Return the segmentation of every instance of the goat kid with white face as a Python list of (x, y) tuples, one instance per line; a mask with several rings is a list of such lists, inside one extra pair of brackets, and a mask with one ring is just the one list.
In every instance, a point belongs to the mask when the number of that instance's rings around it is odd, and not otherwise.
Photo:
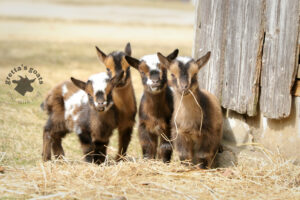
[(87, 94), (83, 94), (84, 98), (88, 95), (88, 101), (91, 108), (91, 109), (95, 110), (100, 113), (104, 112), (108, 110), (112, 107), (113, 103), (112, 96), (112, 90), (121, 78), (123, 74), (123, 72), (119, 74), (115, 77), (110, 80), (110, 78), (107, 73), (102, 72), (102, 73), (97, 74), (93, 75), (89, 78), (87, 82), (82, 81), (71, 77), (71, 80), (75, 86), (84, 91)]
[(117, 118), (119, 135), (119, 146), (118, 153), (115, 160), (119, 161), (126, 156), (126, 152), (131, 139), (132, 132), (135, 122), (135, 118), (137, 110), (135, 95), (131, 79), (130, 66), (126, 60), (125, 56), (131, 56), (131, 46), (128, 42), (123, 52), (121, 51), (114, 51), (107, 55), (103, 51), (96, 47), (96, 51), (99, 59), (106, 67), (109, 76), (115, 76), (119, 74), (124, 70), (124, 73), (120, 80), (117, 84), (112, 93), (112, 97), (115, 104), (116, 109), (118, 110), (118, 114)]
[(85, 160), (89, 162), (101, 163), (105, 160), (106, 154), (106, 149), (112, 132), (117, 126), (116, 117), (117, 113), (112, 98), (112, 90), (117, 84), (123, 76), (123, 71), (115, 77), (111, 79), (106, 73), (101, 73), (93, 75), (89, 78), (87, 82), (84, 82), (74, 78), (61, 84), (52, 89), (48, 95), (44, 103), (44, 107), (47, 111), (49, 116), (48, 120), (44, 128), (43, 143), (43, 160), (46, 161), (51, 159), (51, 148), (56, 158), (64, 155), (64, 151), (61, 142), (63, 137), (68, 133), (73, 131), (78, 134), (83, 152), (85, 155)]
[[(155, 94), (161, 92), (167, 85), (167, 70), (160, 62), (157, 55), (155, 54), (151, 54), (153, 55), (148, 55), (144, 56), (139, 60), (132, 57), (128, 56), (125, 57), (128, 63), (133, 67), (139, 71), (141, 76), (143, 87), (144, 85), (144, 91)], [(168, 60), (171, 61), (177, 57), (178, 53), (178, 49), (176, 49), (169, 55), (167, 57)]]
[(218, 99), (212, 94), (205, 90), (199, 88), (198, 84), (197, 75), (200, 69), (208, 62), (211, 53), (209, 51), (208, 53), (196, 61), (191, 58), (184, 57), (180, 57), (170, 62), (167, 58), (160, 53), (157, 54), (160, 61), (162, 63), (166, 66), (172, 77), (172, 86), (174, 89), (174, 107), (172, 133), (173, 138), (176, 144), (176, 148), (179, 154), (180, 160), (197, 165), (201, 168), (209, 168), (213, 163), (214, 158), (220, 147), (220, 143), (222, 136), (222, 125), (223, 123), (221, 107)]
[[(125, 58), (129, 64), (140, 72), (144, 89), (139, 109), (139, 138), (142, 148), (144, 158), (155, 159), (157, 153), (158, 141), (160, 137), (160, 141), (158, 157), (163, 159), (164, 162), (169, 162), (172, 154), (172, 149), (170, 140), (171, 136), (171, 126), (170, 122), (173, 110), (173, 105), (172, 92), (168, 86), (167, 71), (165, 67), (160, 63), (156, 54), (152, 55), (143, 56), (140, 60), (127, 56)], [(178, 50), (176, 48), (167, 58), (170, 62), (178, 56)]]

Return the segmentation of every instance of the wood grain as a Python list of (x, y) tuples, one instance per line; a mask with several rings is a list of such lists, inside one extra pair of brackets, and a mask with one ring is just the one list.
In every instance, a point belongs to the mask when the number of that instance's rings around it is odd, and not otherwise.
[(264, 33), (263, 30), (263, 20), (264, 0), (239, 1), (228, 1), (228, 14), (227, 30), (224, 36), (226, 38), (225, 51), (224, 73), (222, 93), (222, 103), (223, 107), (236, 111), (242, 114), (246, 113), (250, 116), (256, 115), (257, 111), (257, 105), (259, 93), (259, 80), (261, 64), (261, 56)]
[(291, 91), (297, 71), (298, 63), (297, 64), (298, 56), (298, 51), (299, 19), (299, 0), (279, 1), (281, 0), (266, 0), (266, 24), (265, 28), (266, 33), (263, 54), (262, 67), (261, 82), (261, 86), (260, 109), (264, 116), (268, 118), (284, 118), (289, 116), (290, 114), (292, 100)]
[(195, 34), (193, 52), (193, 57), (197, 59), (204, 55), (208, 51), (212, 52), (210, 60), (207, 65), (200, 70), (198, 77), (200, 87), (206, 89), (221, 99), (222, 95), (221, 91), (222, 87), (223, 75), (224, 51), (224, 39), (223, 35), (225, 30), (226, 25), (226, 21), (224, 17), (226, 14), (226, 5), (225, 1), (219, 1), (203, 0), (201, 1), (197, 1), (196, 10), (197, 15), (194, 30), (195, 28)]
[(242, 1), (237, 0), (225, 1), (220, 1), (200, 0), (197, 5), (197, 14), (195, 32), (194, 57), (198, 58), (208, 50), (212, 50), (212, 56), (208, 65), (201, 70), (199, 74), (199, 83), (201, 88), (204, 88), (216, 95), (220, 100), (223, 107), (233, 110), (243, 114), (246, 113), (250, 116), (255, 116), (257, 109), (257, 105), (259, 93), (259, 81), (261, 62), (261, 56), (263, 40), (263, 14), (264, 0)]

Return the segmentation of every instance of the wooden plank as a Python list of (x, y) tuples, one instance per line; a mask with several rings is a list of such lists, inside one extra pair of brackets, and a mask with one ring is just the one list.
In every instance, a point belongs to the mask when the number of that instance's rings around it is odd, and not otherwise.
[(234, 110), (240, 113), (246, 113), (251, 116), (256, 115), (259, 90), (259, 79), (261, 63), (261, 54), (263, 38), (263, 0), (243, 1), (238, 0), (222, 1), (199, 0), (197, 6), (197, 14), (195, 30), (194, 49), (193, 55), (197, 59), (208, 50), (212, 50), (212, 55), (208, 65), (199, 72), (199, 83), (201, 88), (204, 88), (216, 95), (221, 101), (223, 107)]
[(194, 30), (195, 28), (195, 34), (193, 52), (193, 57), (197, 59), (204, 55), (208, 51), (212, 52), (210, 60), (206, 66), (199, 71), (198, 78), (200, 87), (205, 89), (211, 92), (215, 95), (221, 100), (221, 92), (224, 57), (223, 44), (224, 39), (223, 34), (226, 25), (225, 21), (226, 9), (224, 9), (226, 6), (225, 1), (198, 0), (196, 6), (196, 20)]
[(226, 28), (226, 34), (223, 36), (226, 38), (225, 51), (224, 73), (222, 93), (222, 103), (223, 107), (236, 111), (241, 114), (246, 113), (250, 116), (256, 115), (257, 111), (257, 105), (259, 93), (259, 79), (260, 75), (262, 46), (264, 34), (263, 30), (264, 8), (264, 0), (258, 0), (244, 1), (236, 0), (228, 1), (228, 20)]
[(260, 109), (264, 116), (270, 118), (284, 118), (290, 116), (291, 104), (291, 90), (296, 74), (298, 56), (297, 51), (299, 28), (299, 0), (291, 0), (287, 1), (279, 0), (266, 0), (266, 33), (263, 54), (262, 67), (261, 82), (261, 86)]

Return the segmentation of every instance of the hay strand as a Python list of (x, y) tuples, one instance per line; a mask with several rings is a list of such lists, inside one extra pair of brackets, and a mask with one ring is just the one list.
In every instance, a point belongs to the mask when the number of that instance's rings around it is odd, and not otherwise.
[(182, 92), (179, 105), (177, 110), (176, 111), (175, 115), (174, 116), (174, 123), (176, 132), (176, 136), (169, 141), (175, 141), (177, 138), (179, 133), (178, 132), (178, 127), (176, 121), (178, 114), (179, 111), (181, 107), (183, 98), (183, 94)]
[(37, 163), (36, 166), (25, 168), (14, 168), (3, 166), (7, 169), (5, 174), (0, 175), (0, 196), (9, 198), (42, 199), (186, 199), (190, 200), (195, 199), (300, 199), (300, 166), (294, 165), (292, 160), (285, 160), (282, 156), (275, 153), (270, 154), (270, 160), (261, 152), (262, 157), (249, 156), (250, 153), (240, 154), (238, 163), (234, 167), (203, 170), (196, 169), (192, 167), (184, 166), (178, 161), (173, 161), (169, 164), (165, 164), (160, 161), (136, 159), (136, 157), (134, 162), (113, 162), (109, 160), (99, 166), (75, 160), (55, 161), (44, 163)]

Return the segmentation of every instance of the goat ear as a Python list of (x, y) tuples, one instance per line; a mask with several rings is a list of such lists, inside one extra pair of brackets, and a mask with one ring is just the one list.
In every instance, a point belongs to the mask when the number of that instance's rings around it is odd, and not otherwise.
[(29, 79), (30, 83), (32, 83), (37, 79), (35, 78), (31, 80), (30, 81)]
[(128, 42), (126, 46), (124, 51), (126, 55), (131, 56), (131, 54), (132, 52), (130, 43)]
[(130, 56), (125, 56), (125, 58), (129, 65), (130, 65), (136, 69), (138, 70), (139, 69), (140, 61), (139, 60), (134, 58)]
[(211, 53), (210, 51), (208, 52), (203, 56), (196, 61), (197, 65), (198, 65), (198, 69), (201, 69), (208, 61), (210, 57)]
[(71, 81), (72, 81), (74, 85), (83, 90), (87, 89), (86, 88), (87, 83), (86, 85), (86, 83), (80, 80), (76, 79), (72, 77), (71, 76)]
[(106, 58), (107, 57), (105, 53), (100, 50), (97, 46), (95, 46), (98, 57), (101, 62), (105, 62), (104, 61)]
[(170, 61), (174, 60), (178, 55), (179, 51), (180, 50), (176, 49), (174, 51), (167, 56), (167, 59)]
[(161, 64), (162, 62), (162, 65), (166, 67), (168, 70), (169, 68), (170, 62), (167, 57), (163, 56), (159, 51), (157, 54), (157, 55), (160, 62)]

